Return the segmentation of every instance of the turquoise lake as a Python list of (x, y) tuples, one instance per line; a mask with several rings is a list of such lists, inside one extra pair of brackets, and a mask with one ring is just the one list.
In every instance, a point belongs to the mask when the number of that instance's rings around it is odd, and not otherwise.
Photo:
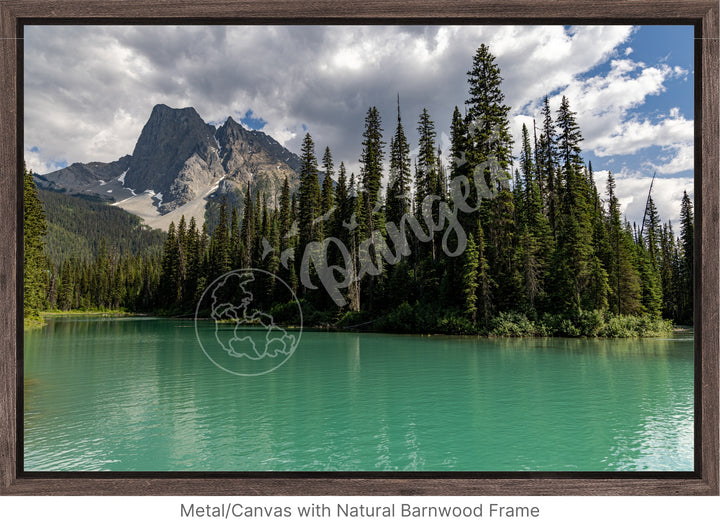
[(295, 353), (276, 369), (260, 376), (238, 376), (219, 369), (199, 348), (193, 321), (146, 318), (74, 318), (52, 318), (44, 329), (24, 333), (24, 466), (26, 471), (692, 471), (694, 459), (693, 336), (687, 332), (668, 338), (621, 340), (560, 339), (556, 338), (496, 339), (438, 336), (414, 336), (305, 330)]

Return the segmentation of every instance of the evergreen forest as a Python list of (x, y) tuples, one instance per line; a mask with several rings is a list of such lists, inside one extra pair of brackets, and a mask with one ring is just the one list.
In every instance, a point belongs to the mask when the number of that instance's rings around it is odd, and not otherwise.
[[(505, 104), (500, 70), (487, 45), (479, 46), (468, 74), (468, 99), (452, 112), (450, 154), (439, 151), (436, 128), (428, 110), (424, 108), (413, 125), (402, 120), (400, 105), (387, 130), (376, 107), (367, 109), (359, 153), (360, 172), (349, 176), (343, 161), (335, 161), (330, 147), (317, 148), (309, 131), (302, 142), (300, 180), (295, 192), (285, 180), (277, 207), (268, 206), (267, 198), (249, 184), (239, 205), (222, 198), (211, 228), (206, 220), (184, 219), (171, 224), (167, 233), (142, 229), (139, 220), (113, 207), (37, 190), (27, 169), (24, 178), (24, 295), (26, 319), (46, 310), (113, 310), (192, 318), (197, 302), (210, 282), (233, 269), (257, 268), (272, 273), (292, 287), (300, 301), (306, 326), (411, 333), (481, 334), (485, 335), (636, 336), (668, 333), (675, 324), (693, 324), (693, 205), (686, 192), (682, 200), (679, 228), (661, 220), (650, 194), (643, 225), (630, 224), (622, 214), (612, 173), (602, 191), (596, 186), (591, 163), (581, 159), (583, 136), (567, 97), (553, 110), (546, 96), (538, 123), (523, 126), (520, 140), (510, 137), (510, 108)], [(260, 299), (279, 321), (287, 314), (287, 291), (270, 279)], [(458, 198), (470, 198), (469, 190), (489, 191), (474, 209), (456, 209)], [(412, 161), (405, 129), (413, 126), (418, 131), (417, 157)], [(456, 212), (464, 237), (448, 229), (448, 212)], [(334, 294), (322, 286), (322, 269), (336, 285)], [(405, 236), (406, 250), (398, 252), (398, 231)], [(50, 232), (45, 213), (52, 210), (55, 227)], [(73, 237), (84, 228), (89, 232), (85, 241)], [(514, 141), (519, 142), (518, 159), (512, 157)], [(447, 253), (462, 244), (462, 254)], [(367, 274), (343, 276), (344, 271)]]

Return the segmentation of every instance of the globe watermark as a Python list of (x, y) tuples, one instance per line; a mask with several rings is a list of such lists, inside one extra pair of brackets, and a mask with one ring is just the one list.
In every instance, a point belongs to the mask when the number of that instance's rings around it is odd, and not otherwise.
[[(231, 374), (242, 376), (255, 376), (269, 373), (287, 362), (299, 345), (302, 336), (303, 318), (301, 306), (292, 288), (278, 276), (261, 269), (241, 269), (228, 272), (215, 279), (204, 291), (196, 307), (194, 325), (197, 340), (203, 352), (214, 365)], [(288, 302), (277, 306), (276, 301)]]

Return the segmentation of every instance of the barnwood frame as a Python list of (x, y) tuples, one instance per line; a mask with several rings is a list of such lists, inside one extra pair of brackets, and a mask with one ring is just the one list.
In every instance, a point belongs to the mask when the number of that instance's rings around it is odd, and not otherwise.
[[(209, 0), (0, 0), (0, 302), (0, 495), (500, 495), (718, 495), (719, 283), (719, 165), (718, 0), (542, 0), (365, 0), (361, 2), (330, 0)], [(687, 24), (695, 27), (695, 186), (695, 427), (695, 471), (690, 473), (417, 473), (241, 473), (231, 474), (197, 473), (75, 473), (59, 474), (25, 473), (22, 469), (22, 346), (22, 163), (22, 34), (24, 24), (340, 24), (554, 24)]]

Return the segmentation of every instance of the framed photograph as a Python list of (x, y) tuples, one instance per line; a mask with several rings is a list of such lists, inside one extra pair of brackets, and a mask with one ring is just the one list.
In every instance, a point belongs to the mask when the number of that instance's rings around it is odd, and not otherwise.
[(189, 2), (0, 0), (2, 80), (0, 170), (0, 288), (5, 309), (0, 324), (0, 494), (175, 495), (718, 495), (719, 259), (718, 5), (712, 0), (608, 2), (331, 2)]

